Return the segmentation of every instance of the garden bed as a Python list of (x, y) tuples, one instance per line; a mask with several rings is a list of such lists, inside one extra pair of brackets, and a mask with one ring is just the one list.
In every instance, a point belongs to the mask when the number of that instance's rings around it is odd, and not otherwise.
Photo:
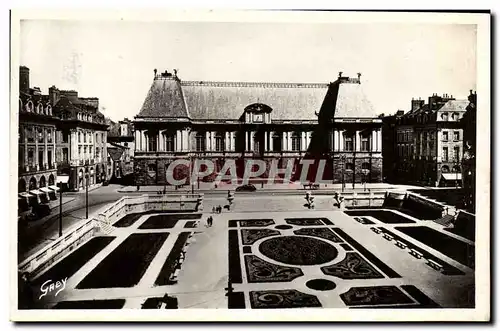
[(40, 285), (50, 280), (54, 281), (69, 278), (72, 276), (97, 254), (105, 248), (110, 243), (116, 238), (114, 237), (106, 237), (103, 236), (99, 237), (95, 237), (90, 240), (79, 248), (71, 253), (40, 276), (32, 283), (35, 288), (39, 289)]
[(413, 227), (396, 227), (395, 229), (400, 231), (405, 234), (440, 252), (452, 259), (457, 261), (471, 268), (474, 268), (475, 246), (449, 236), (431, 228), (424, 226), (417, 226)]
[(265, 256), (273, 260), (287, 264), (294, 265), (313, 265), (326, 263), (334, 259), (338, 254), (338, 250), (333, 246), (321, 240), (309, 237), (297, 236), (283, 236), (279, 237), (268, 239), (261, 243), (258, 250)]
[(168, 236), (168, 233), (150, 233), (146, 234), (132, 234), (121, 244), (98, 264), (76, 287), (80, 289), (93, 288), (131, 287), (137, 285), (144, 274), (147, 268), (156, 255)]
[(170, 279), (171, 276), (175, 271), (178, 266), (178, 260), (181, 254), (181, 252), (189, 236), (190, 232), (181, 232), (175, 242), (160, 271), (154, 284), (159, 286), (171, 284)]
[(179, 220), (187, 220), (200, 219), (202, 214), (162, 214), (164, 215), (155, 215), (148, 218), (144, 223), (139, 226), (139, 229), (166, 229), (175, 227), (175, 226)]

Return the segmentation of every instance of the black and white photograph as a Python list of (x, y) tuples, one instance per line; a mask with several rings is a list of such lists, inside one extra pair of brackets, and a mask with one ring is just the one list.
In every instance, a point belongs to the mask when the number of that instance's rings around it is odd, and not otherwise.
[(490, 315), (490, 13), (404, 12), (227, 11), (151, 10), (115, 12), (13, 10), (11, 17), (10, 140), (11, 175), (9, 188), (12, 212), (11, 253), (11, 319), (22, 321), (197, 321), (283, 321), (306, 320), (331, 321), (488, 321)]

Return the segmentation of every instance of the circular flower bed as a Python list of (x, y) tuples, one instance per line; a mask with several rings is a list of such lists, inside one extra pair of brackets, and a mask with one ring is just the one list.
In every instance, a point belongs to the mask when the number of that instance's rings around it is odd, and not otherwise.
[(314, 279), (306, 282), (306, 286), (311, 289), (321, 291), (325, 291), (332, 290), (336, 288), (336, 284), (333, 282), (329, 280), (321, 279)]
[(259, 251), (265, 256), (276, 261), (292, 265), (313, 265), (326, 263), (334, 259), (338, 254), (337, 248), (321, 240), (313, 238), (300, 236), (281, 236), (266, 240), (260, 244)]
[(281, 230), (286, 230), (291, 229), (294, 227), (290, 225), (278, 225), (276, 226), (275, 227), (275, 228)]

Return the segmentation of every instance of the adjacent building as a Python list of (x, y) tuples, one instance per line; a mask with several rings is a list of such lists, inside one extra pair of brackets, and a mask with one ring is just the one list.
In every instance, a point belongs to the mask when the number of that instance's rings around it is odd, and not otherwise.
[(57, 155), (58, 169), (58, 175), (68, 178), (67, 186), (71, 190), (82, 190), (87, 185), (91, 186), (105, 181), (107, 177), (106, 171), (107, 167), (107, 127), (104, 116), (99, 110), (99, 98), (85, 98), (79, 97), (77, 91), (70, 91), (60, 90), (53, 86), (49, 90), (49, 97), (53, 105), (54, 115), (60, 119), (57, 131), (57, 139), (58, 151)]
[[(113, 170), (112, 172), (116, 178), (122, 179), (122, 182), (125, 178), (132, 177), (129, 181), (133, 182), (134, 163), (134, 138), (133, 123), (127, 117), (125, 119), (116, 123), (111, 121), (108, 133), (108, 152), (111, 157), (113, 165)], [(113, 151), (109, 152), (112, 147)]]
[(54, 113), (49, 95), (43, 95), (38, 87), (30, 87), (30, 69), (21, 65), (19, 80), (20, 84), (19, 91), (18, 159), (18, 178), (19, 208), (21, 212), (29, 210), (29, 203), (34, 204), (47, 202), (51, 199), (56, 199), (54, 191), (58, 189), (55, 185), (57, 178), (56, 143), (56, 130), (60, 121)]
[(469, 104), (466, 109), (466, 111), (461, 121), (463, 132), (463, 150), (464, 150), (462, 166), (463, 166), (462, 174), (463, 182), (463, 187), (465, 195), (464, 203), (467, 210), (475, 214), (476, 182), (476, 127), (477, 105), (477, 94), (471, 90), (468, 98)]
[[(295, 161), (294, 175), (296, 180), (300, 167), (298, 160), (305, 158), (317, 160), (323, 159), (327, 161), (323, 179), (336, 183), (382, 182), (382, 122), (363, 93), (360, 73), (356, 79), (340, 75), (334, 83), (266, 83), (198, 81), (182, 81), (175, 73), (164, 72), (159, 74), (155, 70), (152, 84), (139, 113), (134, 119), (135, 165), (135, 177), (137, 185), (166, 185), (166, 172), (170, 163), (179, 158), (193, 160), (200, 158), (213, 160), (216, 165), (216, 172), (220, 170), (226, 159), (233, 159), (239, 166), (249, 159), (263, 159), (269, 167), (271, 160), (280, 159), (280, 164), (289, 159)], [(312, 170), (308, 179), (314, 180), (315, 175)], [(237, 175), (241, 175), (241, 165)]]
[(469, 104), (469, 100), (458, 100), (446, 94), (442, 96), (435, 94), (428, 98), (427, 104), (424, 100), (412, 100), (410, 111), (400, 116), (396, 116), (396, 175), (400, 182), (433, 186), (459, 186), (462, 181), (462, 172), (461, 167), (463, 151), (463, 132), (460, 122)]

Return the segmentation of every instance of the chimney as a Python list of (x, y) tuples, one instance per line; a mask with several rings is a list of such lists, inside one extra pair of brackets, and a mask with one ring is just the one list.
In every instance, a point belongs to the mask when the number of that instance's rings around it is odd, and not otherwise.
[(154, 72), (154, 78), (156, 78), (157, 74), (157, 70), (155, 67)]
[(49, 93), (49, 101), (52, 106), (56, 104), (59, 100), (60, 98), (60, 94), (58, 89), (53, 85), (48, 89)]
[(359, 84), (361, 83), (360, 77), (361, 79), (361, 73), (357, 73)]
[(417, 110), (423, 106), (424, 104), (424, 100), (420, 100), (420, 97), (419, 100), (416, 100), (412, 98), (411, 105), (411, 111), (413, 111)]
[(339, 72), (339, 73), (338, 77), (341, 78), (342, 77), (342, 73), (344, 72)]
[(20, 66), (19, 87), (20, 91), (25, 92), (23, 93), (29, 94), (30, 84), (30, 70), (29, 68), (24, 66)]

